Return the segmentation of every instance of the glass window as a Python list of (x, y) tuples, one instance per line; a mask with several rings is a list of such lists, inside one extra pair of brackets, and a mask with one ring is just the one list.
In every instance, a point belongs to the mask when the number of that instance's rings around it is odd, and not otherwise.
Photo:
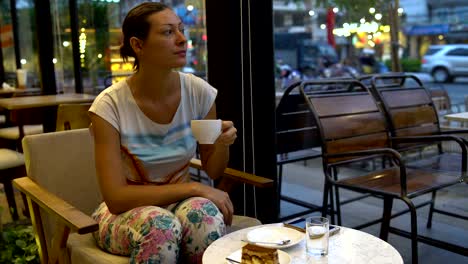
[(69, 7), (68, 1), (51, 1), (51, 12), (53, 15), (52, 24), (53, 22), (54, 50), (54, 56), (53, 61), (55, 70), (57, 91), (66, 93), (75, 92), (73, 59), (70, 23)]
[(455, 49), (454, 49), (446, 53), (448, 54), (445, 55), (450, 56), (468, 56), (468, 49), (462, 48), (457, 48)]
[(13, 86), (16, 86), (16, 62), (15, 45), (19, 46), (21, 68), (26, 69), (28, 73), (27, 76), (27, 86), (34, 87), (39, 87), (39, 75), (37, 49), (34, 32), (36, 32), (35, 27), (34, 7), (33, 0), (18, 0), (16, 3), (16, 13), (18, 24), (18, 32), (20, 32), (18, 38), (19, 43), (14, 43), (13, 22), (12, 22), (10, 1), (1, 1), (0, 6), (0, 35), (3, 60), (3, 64), (5, 71), (6, 82)]
[(36, 87), (40, 87), (39, 78), (39, 74), (38, 51), (35, 33), (36, 29), (34, 6), (34, 0), (16, 0), (16, 6), (18, 22), (19, 41), (20, 51), (20, 63), (22, 64), (22, 68), (27, 70), (27, 86)]
[(16, 63), (14, 47), (13, 27), (12, 25), (11, 12), (10, 1), (1, 1), (0, 6), (0, 37), (1, 45), (3, 60), (3, 65), (6, 75), (6, 79), (5, 81), (11, 85), (14, 85), (16, 81), (15, 78)]
[[(82, 73), (84, 93), (97, 93), (106, 87), (132, 74), (133, 70), (133, 61), (125, 62), (121, 59), (119, 50), (122, 40), (121, 29), (122, 23), (128, 11), (136, 5), (146, 1), (140, 0), (114, 0), (110, 1), (90, 0), (77, 0), (78, 16), (80, 63)], [(206, 77), (206, 30), (204, 16), (204, 0), (173, 0), (168, 3), (181, 18), (185, 24), (188, 50), (187, 55), (187, 65), (180, 70), (190, 72), (202, 77)], [(63, 89), (73, 89), (73, 67), (69, 17), (67, 1), (56, 1), (53, 11), (54, 17), (55, 43), (57, 60), (56, 67), (60, 72), (57, 79), (63, 79)]]
[(436, 53), (442, 49), (440, 48), (429, 48), (425, 54), (426, 55), (432, 55)]

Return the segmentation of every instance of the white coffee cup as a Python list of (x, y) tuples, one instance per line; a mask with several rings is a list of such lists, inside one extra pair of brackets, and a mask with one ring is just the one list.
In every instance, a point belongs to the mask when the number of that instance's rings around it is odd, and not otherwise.
[(27, 70), (23, 69), (17, 69), (16, 73), (17, 75), (17, 88), (22, 89), (26, 88), (27, 82)]
[(222, 120), (218, 119), (216, 120), (191, 120), (191, 124), (192, 132), (195, 138), (198, 142), (200, 144), (214, 144), (214, 143), (221, 133), (222, 131)]

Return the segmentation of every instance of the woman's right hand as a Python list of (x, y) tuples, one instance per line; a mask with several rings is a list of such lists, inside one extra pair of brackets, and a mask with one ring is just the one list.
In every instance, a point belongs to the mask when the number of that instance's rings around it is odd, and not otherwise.
[(227, 226), (231, 226), (233, 216), (234, 208), (229, 196), (228, 193), (212, 187), (199, 183), (197, 183), (197, 187), (199, 196), (206, 198), (213, 202), (218, 208), (222, 213), (224, 217), (224, 221)]

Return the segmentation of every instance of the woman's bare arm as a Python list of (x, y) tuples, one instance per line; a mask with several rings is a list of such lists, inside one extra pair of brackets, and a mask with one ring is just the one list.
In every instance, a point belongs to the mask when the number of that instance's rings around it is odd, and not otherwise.
[[(221, 177), (226, 167), (229, 160), (229, 147), (235, 140), (237, 136), (237, 131), (232, 122), (230, 121), (222, 121), (222, 129), (223, 131), (214, 144), (210, 145), (203, 144), (199, 145), (202, 165), (206, 173), (213, 179), (217, 179)], [(216, 119), (216, 107), (214, 104), (205, 118), (206, 119)]]
[(226, 193), (196, 182), (190, 183), (171, 184), (159, 186), (151, 185), (128, 185), (125, 177), (123, 173), (123, 167), (120, 152), (120, 139), (119, 132), (106, 121), (95, 114), (91, 114), (95, 145), (95, 155), (98, 180), (103, 197), (109, 209), (112, 213), (117, 214), (124, 212), (139, 206), (151, 205), (160, 206), (168, 205), (194, 196), (198, 196), (207, 198), (214, 202), (220, 209), (224, 213), (229, 215), (229, 211), (232, 211), (229, 198)]

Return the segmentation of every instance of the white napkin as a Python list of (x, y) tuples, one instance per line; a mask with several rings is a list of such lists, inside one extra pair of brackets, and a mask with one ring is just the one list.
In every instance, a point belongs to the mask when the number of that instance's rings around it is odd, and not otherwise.
[(2, 85), (2, 88), (6, 90), (15, 90), (15, 88), (11, 86), (7, 83), (4, 82)]

